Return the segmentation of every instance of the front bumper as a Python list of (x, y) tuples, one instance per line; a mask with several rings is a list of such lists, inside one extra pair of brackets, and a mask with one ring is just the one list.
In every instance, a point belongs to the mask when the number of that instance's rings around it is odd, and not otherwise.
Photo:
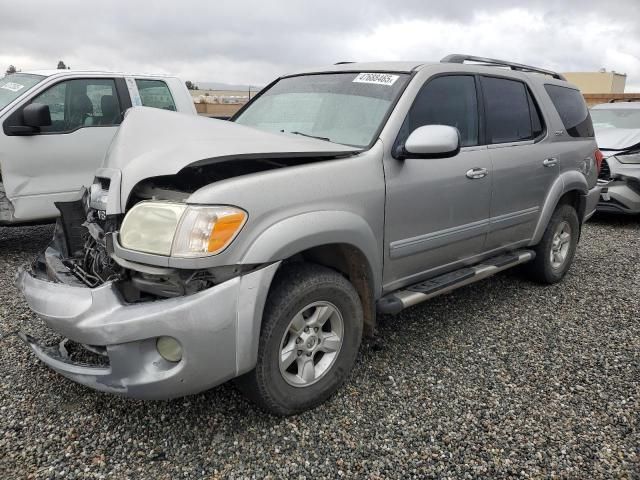
[[(275, 263), (191, 295), (134, 304), (125, 303), (114, 284), (109, 282), (94, 289), (52, 282), (28, 269), (21, 269), (16, 282), (33, 311), (54, 331), (75, 342), (107, 348), (108, 366), (89, 365), (71, 361), (50, 348), (44, 348), (26, 334), (21, 335), (41, 361), (59, 373), (72, 380), (95, 389), (145, 399), (164, 399), (182, 396), (203, 391), (250, 370), (255, 366), (262, 313), (267, 291), (279, 263)], [(177, 363), (165, 361), (156, 350), (156, 339), (161, 336), (169, 336), (178, 340), (182, 347), (182, 359)]]
[(603, 212), (631, 214), (640, 214), (640, 179), (637, 183), (637, 186), (632, 185), (630, 179), (617, 179), (611, 181), (603, 188), (603, 192), (597, 205), (597, 210)]
[(585, 222), (591, 218), (594, 214), (596, 210), (596, 206), (599, 200), (601, 193), (602, 188), (600, 186), (596, 186), (590, 190), (586, 196), (585, 209), (584, 217), (582, 221)]
[(605, 212), (631, 214), (640, 214), (640, 165), (636, 164), (626, 164), (622, 163), (615, 157), (609, 157), (606, 160), (609, 171), (606, 181), (602, 181), (602, 194), (597, 206), (598, 211)]

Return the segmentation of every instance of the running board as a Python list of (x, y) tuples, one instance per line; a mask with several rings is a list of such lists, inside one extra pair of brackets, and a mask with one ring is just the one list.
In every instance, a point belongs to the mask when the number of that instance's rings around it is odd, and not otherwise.
[(535, 252), (531, 250), (521, 250), (491, 258), (471, 267), (467, 267), (445, 274), (430, 279), (394, 292), (379, 299), (377, 303), (377, 311), (384, 314), (396, 314), (406, 308), (417, 304), (442, 294), (450, 292), (461, 287), (481, 280), (514, 266), (533, 260), (535, 256)]

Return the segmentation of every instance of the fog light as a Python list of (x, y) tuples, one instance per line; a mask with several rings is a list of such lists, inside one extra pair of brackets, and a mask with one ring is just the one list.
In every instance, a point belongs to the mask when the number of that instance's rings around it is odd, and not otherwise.
[(156, 347), (160, 355), (166, 360), (172, 362), (179, 362), (182, 357), (182, 348), (179, 342), (175, 338), (166, 336), (163, 336), (158, 338), (156, 343)]

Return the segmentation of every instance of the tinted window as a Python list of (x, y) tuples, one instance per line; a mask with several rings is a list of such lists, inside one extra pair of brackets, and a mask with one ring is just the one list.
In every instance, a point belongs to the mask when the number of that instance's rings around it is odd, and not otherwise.
[(541, 135), (544, 131), (544, 122), (538, 106), (532, 96), (530, 91), (527, 88), (527, 93), (530, 112), (532, 125), (532, 129), (533, 137), (536, 138)]
[[(482, 77), (481, 81), (484, 95), (487, 126), (488, 143), (492, 144), (514, 142), (534, 139), (541, 133), (542, 127), (540, 116), (535, 107), (525, 84), (519, 81), (489, 77)], [(534, 107), (532, 112), (530, 105)]]
[(65, 132), (84, 127), (97, 126), (110, 126), (119, 125), (122, 120), (121, 110), (116, 91), (114, 80), (110, 79), (73, 79), (56, 84), (33, 99), (32, 103), (40, 103), (48, 105), (51, 115), (52, 125), (40, 128), (42, 132)]
[(167, 110), (176, 111), (176, 107), (170, 91), (168, 87), (164, 81), (156, 80), (147, 80), (137, 79), (136, 84), (140, 95), (141, 101), (143, 106), (153, 107)]
[(461, 138), (461, 146), (470, 146), (478, 144), (478, 110), (475, 83), (473, 76), (457, 75), (438, 77), (427, 82), (418, 94), (404, 123), (400, 133), (399, 142), (404, 142), (411, 132), (424, 125), (446, 125), (455, 127), (459, 130)]
[(593, 137), (594, 133), (591, 119), (583, 97), (580, 91), (570, 88), (547, 84), (546, 83), (545, 88), (551, 99), (561, 119), (568, 134), (573, 137)]

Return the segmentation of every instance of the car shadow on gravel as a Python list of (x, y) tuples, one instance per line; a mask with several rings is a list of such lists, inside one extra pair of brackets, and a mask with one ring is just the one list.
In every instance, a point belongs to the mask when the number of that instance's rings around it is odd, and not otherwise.
[(638, 228), (640, 225), (640, 215), (631, 215), (598, 212), (588, 221), (587, 225), (591, 225), (602, 226)]
[(54, 225), (49, 224), (41, 225), (23, 227), (0, 227), (0, 251), (3, 255), (10, 254), (16, 254), (26, 252), (38, 252), (36, 254), (43, 250), (52, 237), (53, 233)]

